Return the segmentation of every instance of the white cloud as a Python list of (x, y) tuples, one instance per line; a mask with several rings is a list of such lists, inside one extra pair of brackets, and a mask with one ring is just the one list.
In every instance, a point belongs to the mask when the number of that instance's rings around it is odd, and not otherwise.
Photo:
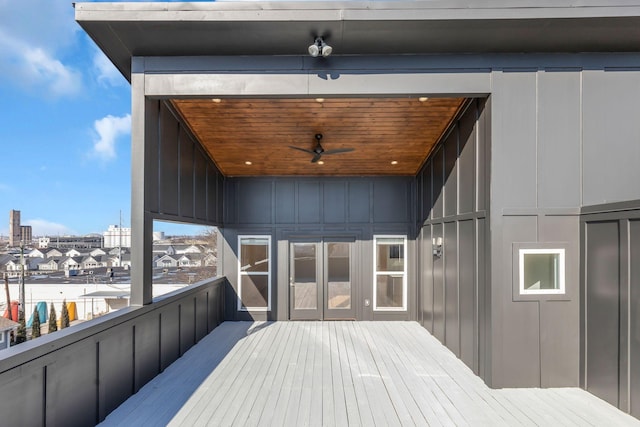
[(34, 236), (51, 235), (73, 235), (77, 233), (65, 225), (43, 219), (34, 219), (26, 220), (24, 224), (32, 226), (32, 232)]
[(94, 127), (97, 137), (94, 142), (93, 148), (91, 153), (92, 155), (106, 161), (116, 158), (116, 153), (115, 146), (118, 138), (130, 134), (131, 128), (131, 116), (128, 114), (122, 117), (117, 117), (109, 115), (94, 122)]
[(40, 47), (34, 47), (21, 40), (9, 35), (0, 28), (0, 70), (0, 75), (4, 74), (9, 78), (17, 83), (27, 87), (39, 89), (44, 88), (50, 95), (57, 96), (73, 95), (80, 92), (82, 78), (80, 72), (71, 67), (64, 64)]
[(97, 79), (100, 84), (112, 86), (123, 86), (126, 82), (124, 77), (106, 56), (102, 51), (96, 48), (93, 60), (93, 66), (97, 74)]

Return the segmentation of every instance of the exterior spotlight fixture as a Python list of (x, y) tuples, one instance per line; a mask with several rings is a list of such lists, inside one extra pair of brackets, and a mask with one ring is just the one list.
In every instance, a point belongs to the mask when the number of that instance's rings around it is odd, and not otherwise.
[(426, 97), (420, 97), (418, 98), (420, 102), (425, 102), (430, 98)]
[(316, 162), (317, 164), (322, 165), (324, 164), (324, 161), (320, 160)]
[(320, 56), (327, 57), (332, 53), (332, 47), (324, 42), (323, 37), (316, 37), (314, 43), (308, 47), (308, 52), (312, 57), (316, 57)]
[(213, 97), (212, 102), (216, 103), (220, 103), (221, 101), (221, 99), (219, 98), (214, 98)]
[(392, 162), (391, 160), (391, 165), (397, 165), (398, 163), (398, 161), (394, 160)]
[(252, 165), (252, 162), (250, 161), (245, 161), (245, 164), (248, 165)]

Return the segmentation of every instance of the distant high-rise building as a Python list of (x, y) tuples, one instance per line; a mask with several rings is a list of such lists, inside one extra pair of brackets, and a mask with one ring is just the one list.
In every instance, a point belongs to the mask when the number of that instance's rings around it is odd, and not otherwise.
[(31, 243), (32, 241), (32, 226), (25, 226), (21, 225), (20, 228), (20, 241), (26, 243)]
[(10, 210), (9, 236), (9, 246), (14, 247), (19, 246), (21, 239), (20, 215), (20, 211), (16, 210)]
[(120, 227), (116, 225), (110, 225), (107, 231), (103, 232), (104, 242), (104, 248), (115, 248), (119, 247), (130, 248), (131, 246), (131, 228), (125, 227)]

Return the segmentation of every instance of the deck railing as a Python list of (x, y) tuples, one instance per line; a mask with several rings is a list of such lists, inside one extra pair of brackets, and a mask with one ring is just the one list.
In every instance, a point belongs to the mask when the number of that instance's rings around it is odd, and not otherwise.
[(155, 299), (153, 304), (140, 307), (129, 307), (89, 321), (16, 346), (0, 352), (0, 410), (2, 425), (15, 426), (24, 425), (35, 426), (39, 425), (92, 426), (104, 419), (109, 413), (203, 338), (224, 320), (224, 290), (228, 282), (225, 278), (216, 278), (195, 284)]

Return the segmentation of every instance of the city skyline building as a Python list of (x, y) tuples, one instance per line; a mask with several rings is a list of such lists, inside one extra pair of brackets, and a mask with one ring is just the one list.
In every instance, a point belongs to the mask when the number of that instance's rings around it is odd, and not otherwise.
[(21, 235), (20, 220), (21, 214), (19, 210), (10, 210), (9, 219), (9, 246), (13, 247), (19, 245), (21, 239)]

